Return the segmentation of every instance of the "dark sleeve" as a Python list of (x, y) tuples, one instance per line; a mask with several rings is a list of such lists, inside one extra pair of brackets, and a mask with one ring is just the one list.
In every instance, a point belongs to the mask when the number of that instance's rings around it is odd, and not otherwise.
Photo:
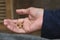
[(44, 10), (44, 11), (43, 24), (41, 34), (42, 37), (47, 38), (53, 39), (58, 38), (60, 38), (60, 9), (56, 9), (54, 10)]

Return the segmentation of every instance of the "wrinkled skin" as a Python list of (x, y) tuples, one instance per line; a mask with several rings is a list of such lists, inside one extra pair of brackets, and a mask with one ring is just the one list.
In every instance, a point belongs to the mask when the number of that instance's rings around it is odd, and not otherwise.
[[(16, 12), (21, 15), (26, 14), (28, 14), (28, 17), (19, 19), (4, 19), (4, 25), (9, 29), (14, 32), (19, 33), (28, 33), (39, 30), (41, 29), (43, 21), (43, 15), (44, 9), (40, 8), (39, 8), (29, 7), (31, 8), (23, 9), (17, 9)], [(23, 22), (23, 27), (22, 28), (18, 28), (17, 26), (17, 22), (18, 24), (19, 22)]]

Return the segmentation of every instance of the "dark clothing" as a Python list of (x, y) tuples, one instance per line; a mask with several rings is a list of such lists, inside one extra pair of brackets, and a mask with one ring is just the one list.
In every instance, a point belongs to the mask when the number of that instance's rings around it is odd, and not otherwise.
[(43, 24), (41, 34), (42, 37), (51, 39), (55, 39), (60, 38), (60, 9), (55, 9), (57, 10), (46, 10), (44, 11)]

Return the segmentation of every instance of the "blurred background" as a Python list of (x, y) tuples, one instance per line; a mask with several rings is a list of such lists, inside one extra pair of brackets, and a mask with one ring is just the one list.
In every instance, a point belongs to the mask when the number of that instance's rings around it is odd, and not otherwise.
[[(27, 16), (28, 15), (22, 15), (24, 16), (16, 14), (16, 9), (26, 8), (30, 7), (34, 7), (47, 9), (59, 9), (60, 7), (60, 0), (0, 0), (0, 32), (1, 32), (5, 33), (3, 32), (8, 33), (15, 33), (11, 31), (6, 28), (6, 26), (4, 26), (3, 21), (5, 18), (9, 18), (14, 19), (23, 18)], [(29, 34), (39, 36), (41, 35), (40, 32), (40, 31), (40, 30)]]

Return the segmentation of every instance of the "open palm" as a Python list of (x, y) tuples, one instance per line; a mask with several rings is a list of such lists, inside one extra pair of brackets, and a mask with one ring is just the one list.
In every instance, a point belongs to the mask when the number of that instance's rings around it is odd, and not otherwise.
[[(4, 21), (4, 25), (6, 25), (8, 29), (9, 29), (14, 32), (19, 33), (27, 33), (35, 31), (41, 29), (43, 20), (43, 9), (39, 8), (29, 7), (31, 8), (24, 9), (20, 9), (16, 10), (17, 13), (21, 15), (26, 14), (28, 14), (28, 17), (20, 19), (5, 19)], [(23, 22), (23, 27), (22, 28), (18, 28), (17, 23), (21, 23), (19, 22)]]

